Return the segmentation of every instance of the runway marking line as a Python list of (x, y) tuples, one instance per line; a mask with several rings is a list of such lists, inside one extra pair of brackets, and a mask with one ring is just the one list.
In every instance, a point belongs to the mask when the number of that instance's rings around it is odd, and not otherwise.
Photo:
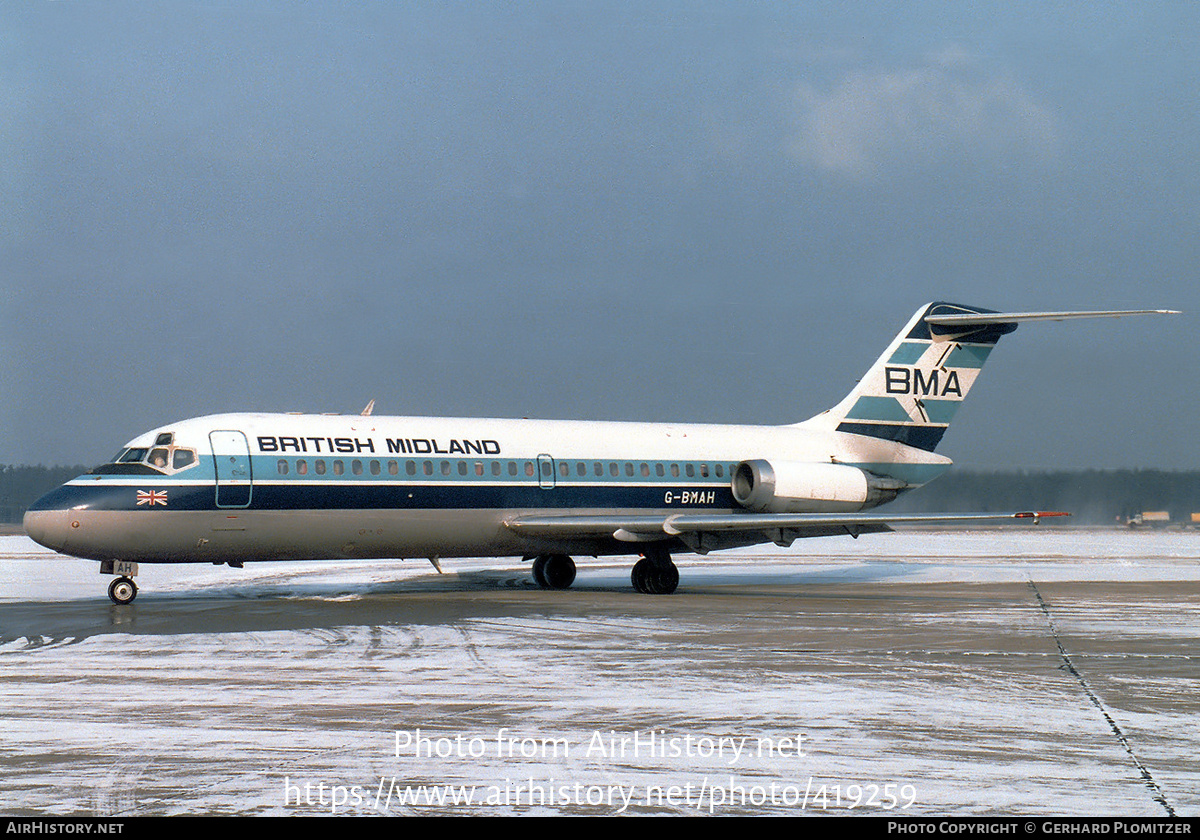
[(1028, 583), (1047, 621), (1054, 640), (1066, 668), (1076, 679), (1091, 702), (1099, 711), (1139, 771), (1143, 780), (1155, 799), (1165, 810), (1170, 817), (1177, 816), (1165, 795), (1145, 765), (1139, 760), (1127, 738), (1115, 720), (1075, 666), (1064, 647), (1056, 625), (1046, 603), (1032, 578), (1028, 578)]

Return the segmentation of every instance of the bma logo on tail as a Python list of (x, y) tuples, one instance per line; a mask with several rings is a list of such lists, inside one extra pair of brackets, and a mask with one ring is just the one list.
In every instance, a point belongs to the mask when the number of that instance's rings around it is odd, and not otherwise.
[(963, 388), (956, 370), (949, 371), (934, 369), (927, 373), (918, 368), (885, 367), (886, 393), (891, 394), (915, 395), (940, 397), (955, 396), (960, 399), (964, 396)]

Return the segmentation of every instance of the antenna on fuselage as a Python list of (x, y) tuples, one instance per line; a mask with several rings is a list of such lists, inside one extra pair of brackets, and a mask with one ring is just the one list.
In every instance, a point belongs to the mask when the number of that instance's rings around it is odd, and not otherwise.
[(370, 401), (362, 411), (360, 416), (369, 416), (372, 414), (375, 403), (375, 399), (371, 399)]

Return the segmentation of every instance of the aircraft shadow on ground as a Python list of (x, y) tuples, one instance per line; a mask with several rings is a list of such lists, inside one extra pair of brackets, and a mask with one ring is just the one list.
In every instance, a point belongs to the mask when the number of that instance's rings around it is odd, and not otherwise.
[(132, 605), (117, 606), (104, 595), (69, 601), (7, 602), (0, 618), (0, 654), (51, 648), (106, 634), (166, 635), (281, 632), (338, 627), (410, 624), (445, 625), (476, 619), (526, 618), (531, 615), (655, 614), (686, 613), (700, 599), (761, 599), (781, 605), (799, 599), (819, 597), (830, 584), (859, 584), (908, 576), (917, 570), (899, 563), (874, 563), (837, 569), (763, 570), (748, 566), (697, 570), (670, 596), (637, 594), (619, 569), (611, 566), (591, 574), (584, 567), (571, 590), (543, 591), (532, 580), (526, 568), (469, 570), (384, 581), (354, 582), (322, 580), (240, 581), (217, 587), (156, 592), (147, 586)]

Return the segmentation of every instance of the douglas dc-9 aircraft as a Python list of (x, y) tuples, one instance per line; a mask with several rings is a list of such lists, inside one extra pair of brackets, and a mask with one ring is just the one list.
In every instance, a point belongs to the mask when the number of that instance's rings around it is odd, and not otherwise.
[(134, 438), (109, 462), (45, 495), (28, 510), (23, 522), (30, 537), (52, 550), (101, 562), (101, 572), (115, 576), (108, 593), (117, 605), (134, 600), (137, 563), (210, 563), (241, 567), (244, 561), (425, 557), (438, 566), (438, 557), (519, 556), (532, 561), (533, 580), (546, 589), (570, 587), (577, 573), (571, 555), (636, 555), (631, 584), (642, 594), (675, 592), (680, 577), (671, 555), (772, 542), (785, 546), (800, 537), (887, 531), (890, 524), (1038, 518), (1046, 513), (887, 516), (868, 511), (932, 480), (952, 463), (934, 451), (998, 339), (1026, 321), (1168, 312), (1164, 310), (1003, 313), (936, 301), (920, 308), (853, 390), (840, 404), (802, 423), (777, 427), (371, 416), (370, 412), (347, 416), (242, 413), (189, 418)]

